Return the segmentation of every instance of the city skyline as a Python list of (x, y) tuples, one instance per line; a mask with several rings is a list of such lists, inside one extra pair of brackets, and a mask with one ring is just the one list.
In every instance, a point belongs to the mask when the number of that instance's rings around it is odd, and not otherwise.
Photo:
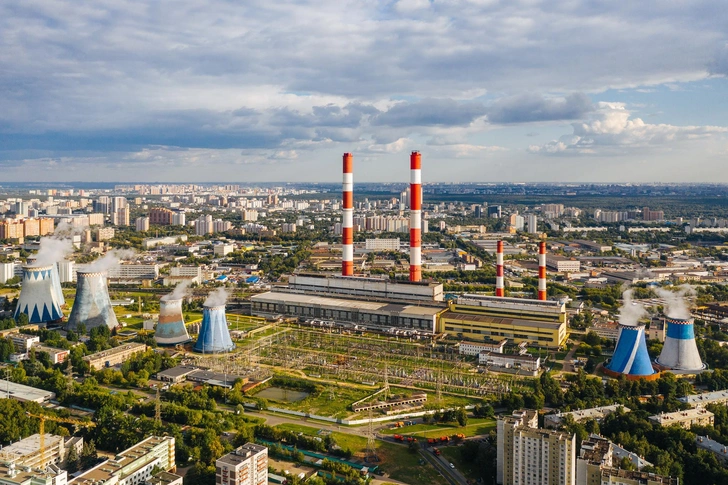
[(655, 1), (626, 6), (574, 1), (567, 6), (528, 1), (505, 2), (403, 0), (391, 2), (250, 2), (243, 6), (215, 0), (201, 8), (192, 2), (176, 2), (173, 9), (149, 2), (115, 2), (107, 5), (41, 0), (0, 6), (0, 165), (3, 181), (72, 181), (267, 182), (335, 182), (340, 180), (341, 152), (354, 153), (354, 181), (407, 183), (410, 150), (422, 151), (424, 182), (728, 182), (728, 172), (721, 170), (728, 151), (728, 48), (728, 11), (717, 1), (684, 2), (677, 6)]

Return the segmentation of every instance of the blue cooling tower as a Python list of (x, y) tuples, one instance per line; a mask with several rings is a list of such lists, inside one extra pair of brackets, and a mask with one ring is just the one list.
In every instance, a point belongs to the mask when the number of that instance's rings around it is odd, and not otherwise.
[(637, 326), (627, 325), (620, 325), (618, 340), (613, 356), (606, 368), (611, 371), (629, 376), (642, 377), (650, 376), (656, 373), (652, 366), (647, 349), (645, 335), (645, 327), (641, 325)]
[(695, 341), (694, 330), (694, 320), (691, 318), (685, 319), (666, 317), (667, 328), (665, 341), (660, 355), (656, 361), (660, 365), (674, 370), (687, 371), (697, 371), (705, 368), (700, 357)]
[(203, 319), (198, 337), (193, 349), (195, 352), (212, 353), (227, 352), (233, 350), (235, 346), (231, 339), (229, 332), (225, 314), (225, 305), (212, 307), (206, 306), (203, 307)]
[(43, 266), (24, 266), (21, 291), (14, 316), (16, 320), (21, 313), (28, 315), (30, 323), (35, 324), (59, 320), (64, 316), (61, 310), (62, 303), (59, 299), (59, 294), (53, 281), (55, 264)]

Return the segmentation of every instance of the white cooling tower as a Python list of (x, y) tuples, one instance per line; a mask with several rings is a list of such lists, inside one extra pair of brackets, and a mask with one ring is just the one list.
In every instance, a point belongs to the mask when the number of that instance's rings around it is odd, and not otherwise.
[(23, 266), (23, 278), (21, 290), (14, 316), (17, 319), (21, 313), (28, 315), (29, 322), (34, 324), (55, 321), (62, 319), (61, 303), (53, 279), (53, 270), (57, 267), (53, 264), (42, 266)]
[(185, 343), (191, 340), (185, 326), (182, 310), (182, 299), (168, 299), (162, 298), (160, 301), (159, 321), (155, 330), (155, 341), (161, 345), (173, 345)]
[(694, 330), (694, 320), (691, 318), (685, 319), (666, 317), (667, 330), (664, 345), (659, 357), (656, 361), (660, 366), (675, 370), (686, 371), (697, 371), (705, 368), (700, 357), (695, 341)]
[(110, 300), (107, 283), (107, 272), (77, 271), (77, 287), (76, 296), (67, 326), (68, 330), (75, 330), (79, 324), (84, 324), (87, 330), (95, 327), (106, 326), (111, 329), (119, 325)]

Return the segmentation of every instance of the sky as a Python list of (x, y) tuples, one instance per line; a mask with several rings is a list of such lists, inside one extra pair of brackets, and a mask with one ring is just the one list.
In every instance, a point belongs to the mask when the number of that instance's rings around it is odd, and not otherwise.
[(235, 182), (341, 181), (341, 153), (354, 153), (355, 182), (407, 182), (411, 150), (422, 152), (423, 182), (728, 182), (728, 8), (723, 0), (643, 0), (639, 2), (504, 0), (206, 0), (94, 0), (27, 0), (0, 3), (0, 184), (4, 181)]

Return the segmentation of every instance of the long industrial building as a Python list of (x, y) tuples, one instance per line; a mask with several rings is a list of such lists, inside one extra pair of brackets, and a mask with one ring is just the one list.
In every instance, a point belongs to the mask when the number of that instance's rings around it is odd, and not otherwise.
[(438, 333), (444, 333), (474, 340), (500, 340), (507, 338), (515, 343), (528, 342), (551, 348), (558, 348), (565, 344), (567, 337), (567, 320), (565, 304), (555, 301), (543, 301), (539, 300), (475, 295), (464, 295), (455, 302), (450, 301), (448, 309), (439, 316)]
[(330, 276), (319, 274), (294, 274), (289, 277), (288, 289), (294, 291), (347, 295), (383, 299), (415, 300), (420, 301), (443, 301), (443, 285), (435, 282), (423, 282), (395, 281), (379, 278), (352, 276), (348, 277), (340, 276)]
[(435, 332), (437, 325), (437, 316), (445, 309), (441, 306), (420, 306), (412, 304), (391, 303), (384, 301), (371, 301), (340, 298), (333, 296), (320, 296), (305, 294), (278, 292), (277, 291), (251, 296), (252, 315), (268, 317), (279, 315), (290, 315), (308, 318), (327, 319), (366, 325), (370, 324), (378, 326), (397, 327)]

